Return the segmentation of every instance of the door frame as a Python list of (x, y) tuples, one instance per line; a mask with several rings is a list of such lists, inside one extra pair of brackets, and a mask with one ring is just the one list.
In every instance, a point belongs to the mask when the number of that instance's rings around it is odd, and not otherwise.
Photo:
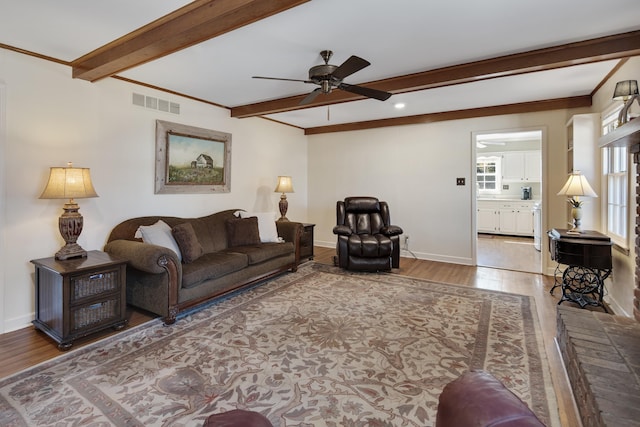
[(477, 195), (476, 164), (478, 153), (476, 144), (478, 137), (486, 134), (515, 133), (535, 131), (541, 131), (540, 143), (541, 155), (541, 173), (542, 175), (540, 187), (541, 209), (542, 209), (541, 220), (542, 224), (541, 229), (541, 257), (540, 274), (544, 274), (548, 271), (549, 259), (549, 254), (548, 245), (544, 244), (546, 240), (544, 230), (547, 230), (548, 195), (547, 188), (544, 182), (547, 175), (547, 161), (545, 161), (548, 150), (548, 130), (546, 126), (533, 126), (529, 127), (523, 127), (492, 130), (472, 131), (470, 140), (472, 156), (471, 157), (471, 197), (472, 239), (472, 264), (478, 267), (478, 255), (477, 220), (476, 216), (477, 210)]

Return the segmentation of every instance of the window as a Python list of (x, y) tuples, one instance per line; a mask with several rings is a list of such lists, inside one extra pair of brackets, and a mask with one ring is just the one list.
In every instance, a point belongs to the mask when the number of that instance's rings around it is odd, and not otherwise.
[(476, 180), (479, 192), (484, 193), (498, 193), (500, 188), (500, 180), (501, 176), (500, 172), (501, 158), (497, 156), (492, 156), (488, 157), (477, 157), (477, 164)]
[[(606, 231), (614, 243), (625, 249), (629, 249), (628, 237), (629, 219), (628, 204), (629, 184), (628, 169), (629, 159), (627, 147), (607, 147), (602, 150), (603, 168), (603, 189), (606, 206), (604, 213), (606, 220)], [(602, 133), (605, 134), (615, 129), (618, 113), (622, 106), (604, 116), (602, 123)]]

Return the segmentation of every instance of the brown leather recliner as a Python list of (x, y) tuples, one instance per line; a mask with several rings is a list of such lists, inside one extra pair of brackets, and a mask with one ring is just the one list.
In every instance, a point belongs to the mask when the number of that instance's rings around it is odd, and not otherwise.
[(337, 250), (337, 265), (342, 268), (359, 271), (386, 271), (399, 267), (400, 252), (399, 237), (403, 232), (402, 228), (390, 224), (389, 208), (386, 202), (373, 197), (349, 197), (342, 201), (337, 201), (337, 224), (333, 229), (334, 234), (338, 235)]
[(482, 370), (474, 370), (466, 372), (456, 379), (445, 386), (439, 398), (435, 427), (457, 427), (466, 426), (489, 427), (545, 427), (528, 406), (491, 374)]

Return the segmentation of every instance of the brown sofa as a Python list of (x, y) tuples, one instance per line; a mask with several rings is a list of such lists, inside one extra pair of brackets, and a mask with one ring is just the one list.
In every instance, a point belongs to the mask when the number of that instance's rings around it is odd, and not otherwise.
[(490, 373), (480, 370), (473, 370), (465, 373), (455, 380), (446, 385), (439, 398), (435, 427), (459, 427), (466, 426), (489, 427), (544, 427), (544, 425), (535, 415), (524, 402), (523, 402)]
[[(110, 233), (104, 251), (127, 260), (127, 303), (162, 316), (166, 324), (174, 323), (178, 314), (185, 309), (289, 270), (296, 271), (300, 258), (298, 249), (303, 224), (295, 222), (276, 222), (277, 232), (281, 242), (262, 242), (258, 232), (258, 222), (256, 217), (240, 219), (233, 214), (240, 210), (234, 209), (219, 212), (199, 218), (185, 218), (162, 216), (135, 217), (118, 224)], [(139, 231), (148, 230), (159, 224), (159, 219), (167, 225), (179, 249), (175, 251), (156, 244), (144, 243), (142, 236), (135, 237)]]

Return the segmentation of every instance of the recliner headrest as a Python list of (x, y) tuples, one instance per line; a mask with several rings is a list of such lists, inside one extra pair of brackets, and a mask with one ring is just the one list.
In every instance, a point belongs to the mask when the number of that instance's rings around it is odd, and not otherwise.
[(344, 200), (346, 212), (363, 212), (380, 211), (380, 204), (378, 199), (373, 197), (349, 197)]

